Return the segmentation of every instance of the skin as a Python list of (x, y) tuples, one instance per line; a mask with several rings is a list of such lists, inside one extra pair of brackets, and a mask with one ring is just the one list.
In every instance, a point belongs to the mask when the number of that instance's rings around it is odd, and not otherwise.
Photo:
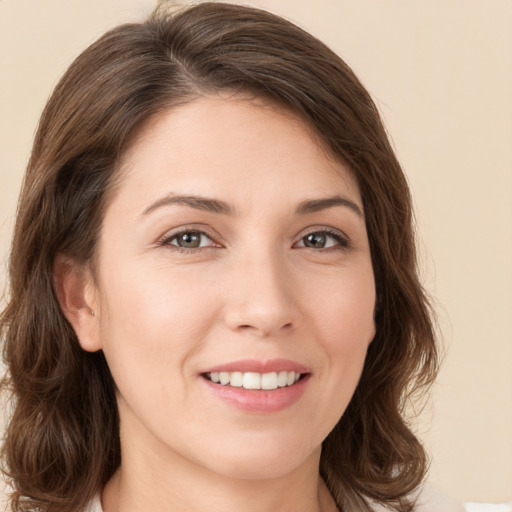
[[(360, 378), (368, 345), (374, 337), (375, 287), (361, 197), (355, 181), (345, 166), (329, 157), (302, 121), (274, 106), (235, 98), (205, 97), (161, 115), (146, 126), (123, 158), (120, 183), (106, 210), (98, 248), (98, 262), (94, 278), (87, 268), (79, 268), (63, 258), (56, 265), (58, 297), (85, 351), (103, 350), (117, 386), (121, 429), (122, 465), (101, 494), (105, 512), (166, 511), (323, 511), (337, 510), (318, 473), (321, 443), (341, 417)], [(209, 387), (201, 374), (207, 368), (243, 359), (267, 360), (280, 357), (306, 365), (311, 373), (298, 401), (274, 413), (244, 411), (220, 399)], [(233, 212), (219, 213), (165, 200), (176, 195), (205, 197), (226, 203)], [(198, 248), (180, 248), (177, 232), (203, 232)], [(334, 197), (343, 198), (308, 211), (296, 212), (303, 202)], [(315, 232), (321, 246), (311, 247), (306, 237)]]

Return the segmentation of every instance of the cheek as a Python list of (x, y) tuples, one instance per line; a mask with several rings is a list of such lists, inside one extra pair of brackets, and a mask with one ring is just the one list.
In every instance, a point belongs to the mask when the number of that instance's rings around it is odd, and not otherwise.
[(349, 273), (342, 279), (332, 279), (325, 288), (324, 293), (316, 295), (311, 302), (312, 316), (316, 318), (316, 329), (323, 333), (322, 338), (328, 343), (330, 352), (346, 352), (357, 351), (361, 348), (366, 349), (375, 335), (374, 312), (376, 295), (373, 275), (371, 271), (356, 273)]
[(326, 397), (326, 408), (329, 402), (339, 404), (336, 414), (340, 417), (352, 396), (361, 375), (368, 347), (375, 334), (374, 314), (375, 298), (374, 280), (371, 273), (357, 275), (357, 279), (344, 279), (343, 286), (331, 285), (327, 293), (315, 299), (312, 315), (319, 342), (321, 343), (327, 362), (324, 369), (327, 374), (328, 390)]
[(102, 282), (105, 293), (102, 310), (102, 331), (103, 349), (116, 383), (121, 389), (123, 382), (130, 387), (130, 375), (136, 374), (140, 379), (134, 379), (139, 387), (143, 378), (145, 387), (165, 388), (173, 386), (182, 375), (184, 362), (199, 348), (215, 320), (217, 304), (214, 286), (199, 280), (191, 282), (183, 272), (164, 272), (156, 267), (146, 266), (143, 273), (139, 269), (113, 268), (111, 272), (106, 272)]

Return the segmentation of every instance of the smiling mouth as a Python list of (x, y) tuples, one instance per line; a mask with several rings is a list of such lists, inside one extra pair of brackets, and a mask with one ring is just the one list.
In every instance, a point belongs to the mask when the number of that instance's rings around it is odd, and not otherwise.
[(254, 372), (211, 372), (203, 373), (202, 376), (211, 382), (226, 386), (251, 390), (273, 390), (292, 386), (308, 374), (303, 374), (292, 371), (283, 371), (279, 372), (260, 373)]

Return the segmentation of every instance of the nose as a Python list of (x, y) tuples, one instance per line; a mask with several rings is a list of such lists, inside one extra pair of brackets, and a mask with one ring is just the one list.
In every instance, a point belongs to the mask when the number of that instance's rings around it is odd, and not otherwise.
[(300, 322), (300, 310), (298, 303), (297, 291), (294, 286), (292, 274), (285, 264), (274, 255), (267, 255), (257, 258), (246, 258), (245, 262), (237, 264), (227, 291), (228, 295), (225, 311), (225, 322), (229, 329), (236, 332), (246, 332), (261, 337), (276, 335), (294, 330)]

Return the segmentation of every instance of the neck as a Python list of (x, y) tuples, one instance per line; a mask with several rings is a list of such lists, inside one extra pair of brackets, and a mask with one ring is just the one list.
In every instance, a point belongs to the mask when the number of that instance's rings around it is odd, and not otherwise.
[(335, 504), (319, 474), (320, 450), (315, 451), (303, 464), (286, 474), (270, 478), (238, 478), (221, 474), (199, 465), (162, 446), (152, 446), (139, 438), (130, 436), (131, 443), (122, 442), (122, 464), (107, 484), (102, 494), (103, 512), (145, 512), (149, 510), (158, 510), (162, 512), (202, 512), (206, 509), (210, 512), (288, 512), (337, 512)]
[(162, 512), (198, 512), (206, 510), (210, 512), (271, 512), (332, 512), (338, 511), (323, 481), (318, 477), (306, 486), (284, 484), (284, 480), (230, 482), (219, 479), (202, 479), (185, 482), (181, 479), (177, 482), (163, 484), (161, 478), (159, 484), (155, 481), (150, 484), (138, 476), (135, 481), (127, 475), (123, 468), (120, 468), (106, 486), (102, 494), (103, 512), (141, 512), (149, 510), (158, 510)]

